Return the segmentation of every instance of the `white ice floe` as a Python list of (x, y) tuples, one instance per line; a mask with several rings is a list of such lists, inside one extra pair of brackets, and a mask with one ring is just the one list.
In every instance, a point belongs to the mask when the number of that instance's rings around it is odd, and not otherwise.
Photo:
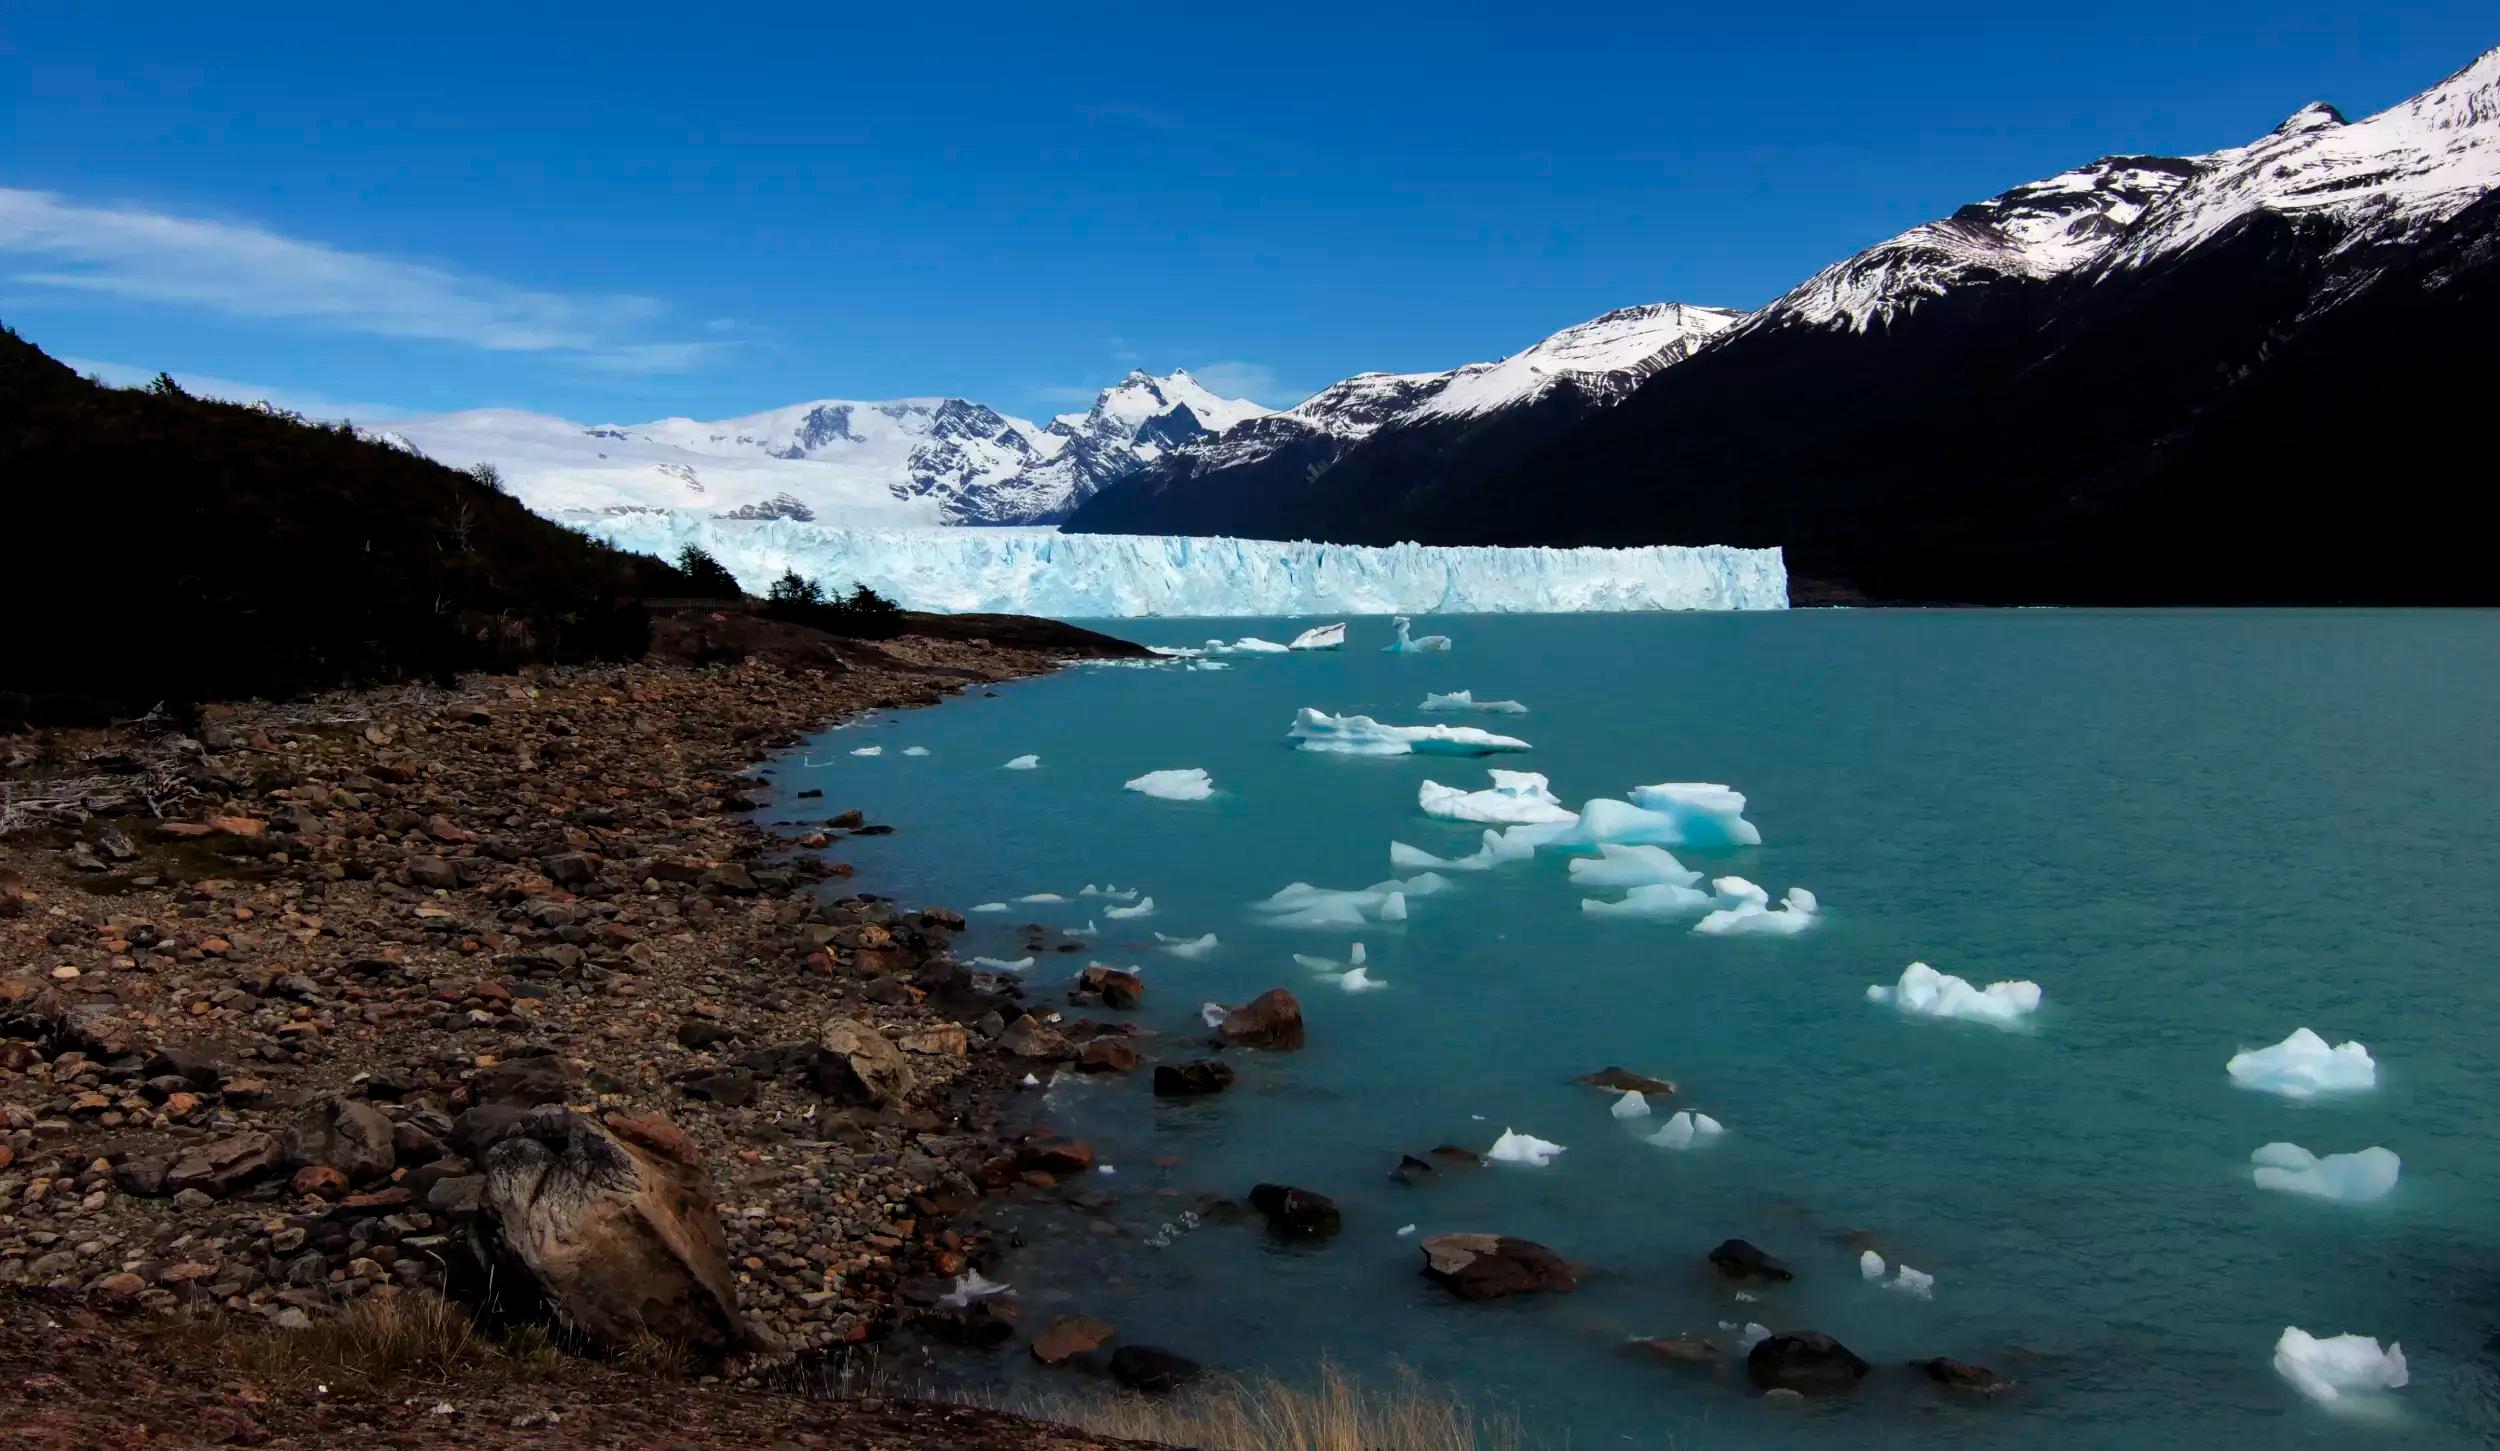
[(1524, 1164), (1542, 1168), (1566, 1150), (1564, 1146), (1516, 1132), (1506, 1127), (1486, 1155), (1488, 1161)]
[(1333, 624), (1317, 626), (1302, 632), (1289, 644), (1288, 649), (1302, 651), (1341, 649), (1345, 641), (1347, 624), (1339, 622)]
[(1772, 1333), (1767, 1327), (1755, 1322), (1748, 1322), (1741, 1325), (1731, 1321), (1722, 1321), (1717, 1324), (1720, 1331), (1737, 1337), (1737, 1354), (1742, 1355), (1749, 1354), (1755, 1345), (1769, 1338)]
[(1035, 1088), (1041, 1086), (1041, 1080), (1029, 1071), (1020, 1082), (1020, 1087)]
[(1036, 959), (1030, 955), (1013, 961), (983, 956), (977, 956), (972, 959), (973, 965), (995, 971), (1018, 972), (1029, 969), (1033, 966)]
[(1219, 945), (1217, 935), (1211, 932), (1194, 939), (1170, 937), (1160, 933), (1155, 934), (1158, 943), (1163, 950), (1173, 955), (1187, 959), (1201, 958), (1213, 951)]
[(1371, 978), (1366, 968), (1357, 966), (1350, 969), (1336, 979), (1338, 986), (1349, 993), (1385, 988), (1388, 984), (1384, 981)]
[(1747, 798), (1726, 785), (1714, 783), (1678, 782), (1636, 786), (1630, 792), (1632, 805), (1673, 819), (1678, 840), (1654, 844), (1696, 847), (1729, 847), (1759, 845), (1762, 839), (1758, 828), (1743, 817)]
[(1915, 962), (1905, 967), (1896, 986), (1870, 985), (1865, 994), (1869, 1002), (1892, 1004), (1905, 1013), (1926, 1017), (1980, 1021), (2000, 1027), (2017, 1027), (2040, 1007), (2043, 992), (2036, 983), (2026, 980), (1997, 981), (1981, 989), (1959, 976), (1941, 973), (1924, 963)]
[(1232, 1010), (1225, 1005), (1215, 1002), (1202, 1003), (1201, 1014), (1202, 1021), (1209, 1027), (1219, 1027)]
[(883, 746), (866, 746), (854, 749), (848, 753), (856, 757), (875, 757), (883, 754)]
[(970, 1270), (956, 1280), (953, 1287), (938, 1303), (949, 1308), (964, 1308), (975, 1302), (1008, 1292), (1011, 1287), (1007, 1284), (990, 1282), (976, 1270)]
[(1251, 654), (1279, 654), (1288, 653), (1292, 647), (1255, 637), (1243, 637), (1228, 644), (1220, 640), (1209, 639), (1202, 648), (1209, 655)]
[(1358, 941), (1351, 944), (1350, 961), (1342, 962), (1332, 959), (1297, 953), (1292, 955), (1295, 962), (1317, 972), (1328, 973), (1341, 972), (1349, 966), (1363, 966), (1367, 961), (1366, 949), (1362, 942)]
[(1418, 805), (1425, 815), (1439, 819), (1502, 825), (1549, 825), (1564, 827), (1577, 823), (1578, 815), (1560, 804), (1548, 788), (1548, 779), (1540, 773), (1493, 769), (1488, 772), (1494, 784), (1485, 790), (1469, 791), (1427, 780), (1418, 787)]
[(1394, 621), (1396, 638), (1384, 649), (1384, 653), (1433, 653), (1446, 652), (1451, 649), (1451, 640), (1445, 636), (1431, 636), (1415, 637), (1411, 635), (1411, 620), (1405, 616), (1397, 616)]
[(2360, 1091), (2375, 1087), (2376, 1066), (2365, 1045), (2353, 1040), (2331, 1047), (2314, 1031), (2302, 1026), (2278, 1044), (2262, 1049), (2241, 1051), (2228, 1060), (2225, 1071), (2240, 1086), (2302, 1099), (2325, 1093)]
[(1139, 897), (1141, 889), (1131, 888), (1124, 889), (1113, 886), (1103, 886), (1089, 883), (1078, 892), (1079, 897), (1090, 897), (1097, 896), (1119, 901), (1133, 901)]
[(1880, 1254), (1870, 1249), (1862, 1252), (1859, 1261), (1862, 1278), (1870, 1282), (1882, 1280), (1887, 1272), (1887, 1263)]
[(1418, 1226), (1412, 1222), (1398, 1228), (1395, 1232), (1397, 1237), (1410, 1237), (1417, 1232)]
[(1038, 892), (1016, 897), (1015, 902), (1030, 904), (1051, 904), (1064, 903), (1069, 900), (1066, 896), (1053, 892)]
[(1140, 918), (1152, 915), (1155, 910), (1154, 898), (1147, 897), (1133, 905), (1105, 907), (1103, 911), (1104, 916), (1111, 919), (1129, 919)]
[(1870, 1282), (1881, 1283), (1886, 1288), (1920, 1299), (1932, 1299), (1935, 1281), (1933, 1276), (1904, 1265), (1893, 1267), (1894, 1279), (1885, 1281), (1887, 1267), (1884, 1257), (1872, 1250), (1861, 1253), (1859, 1262), (1862, 1278)]
[(1425, 712), (1518, 714), (1528, 713), (1528, 708), (1522, 703), (1515, 700), (1475, 700), (1470, 689), (1446, 693), (1428, 693), (1418, 708)]
[(1707, 910), (1716, 899), (1710, 894), (1693, 887), (1669, 883), (1652, 883), (1630, 889), (1620, 901), (1584, 898), (1580, 902), (1582, 911), (1589, 914), (1645, 918), (1665, 918), (1688, 917)]
[(2254, 1179), (2258, 1187), (2345, 1202), (2366, 1202), (2380, 1199), (2392, 1191), (2400, 1178), (2401, 1160), (2393, 1151), (2375, 1146), (2349, 1153), (2319, 1156), (2300, 1146), (2286, 1142), (2273, 1142), (2251, 1153)]
[(1004, 763), (1002, 769), (1011, 770), (1036, 770), (1041, 762), (1037, 754), (1026, 754), (1014, 758)]
[(1323, 889), (1301, 881), (1289, 884), (1270, 897), (1252, 904), (1253, 910), (1269, 914), (1270, 926), (1307, 928), (1357, 928), (1371, 923), (1407, 920), (1407, 897), (1431, 895), (1449, 889), (1448, 879), (1428, 872), (1402, 880), (1392, 879), (1357, 890)]
[(1215, 793), (1210, 774), (1202, 768), (1177, 768), (1150, 772), (1125, 782), (1125, 789), (1168, 801), (1196, 801), (1208, 799)]
[(1596, 858), (1573, 858), (1567, 865), (1573, 886), (1588, 889), (1625, 888), (1657, 884), (1696, 887), (1702, 879), (1702, 873), (1685, 867), (1666, 849), (1652, 845), (1630, 845), (1610, 842), (1598, 844)]
[(1678, 1111), (1654, 1134), (1647, 1136), (1647, 1141), (1661, 1147), (1681, 1150), (1706, 1145), (1724, 1134), (1725, 1130), (1718, 1120), (1706, 1114), (1689, 1111)]
[(1386, 725), (1364, 715), (1333, 716), (1307, 706), (1299, 711), (1287, 734), (1298, 749), (1312, 752), (1382, 756), (1416, 754), (1469, 756), (1530, 751), (1530, 744), (1517, 738), (1495, 734), (1473, 727), (1439, 725), (1419, 726)]
[(928, 748), (920, 746), (911, 746), (903, 749), (900, 754), (907, 757), (927, 757), (930, 753)]
[(2401, 1345), (2391, 1341), (2383, 1352), (2374, 1338), (2354, 1333), (2319, 1339), (2296, 1327), (2286, 1327), (2276, 1342), (2274, 1368), (2300, 1392), (2317, 1403), (2336, 1410), (2358, 1409), (2376, 1399), (2378, 1393), (2404, 1387), (2410, 1379)]
[(1788, 936), (1800, 933), (1812, 924), (1820, 903), (1807, 889), (1791, 887), (1776, 910), (1769, 908), (1767, 891), (1745, 879), (1729, 875), (1713, 881), (1719, 905), (1694, 925), (1693, 932), (1717, 936), (1748, 935)]
[(1009, 904), (1003, 901), (992, 901), (977, 904), (968, 910), (978, 913), (999, 913), (1011, 910)]
[(1650, 1117), (1651, 1110), (1646, 1098), (1638, 1090), (1626, 1090), (1610, 1108), (1611, 1115), (1618, 1120)]

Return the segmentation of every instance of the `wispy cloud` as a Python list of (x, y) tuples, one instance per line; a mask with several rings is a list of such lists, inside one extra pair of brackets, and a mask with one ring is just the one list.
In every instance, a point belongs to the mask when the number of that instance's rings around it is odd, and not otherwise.
[(1282, 407), (1299, 400), (1306, 394), (1284, 387), (1273, 369), (1265, 364), (1237, 360), (1213, 362), (1188, 369), (1200, 382), (1219, 396), (1248, 399), (1272, 407)]
[[(188, 372), (175, 375), (177, 383), (187, 392), (197, 396), (248, 404), (263, 401), (323, 421), (350, 419), (362, 423), (380, 422), (407, 415), (408, 410), (393, 405), (349, 402), (297, 389), (268, 386)], [(75, 357), (60, 358), (62, 365), (116, 387), (141, 386), (153, 380), (159, 370), (116, 362)]]
[(549, 354), (609, 373), (654, 374), (690, 371), (738, 344), (733, 340), (683, 341), (650, 336), (666, 322), (667, 307), (658, 299), (633, 295), (578, 295), (521, 287), (435, 265), (357, 252), (288, 236), (245, 222), (185, 217), (133, 207), (84, 205), (51, 193), (0, 187), (0, 254), (25, 261), (8, 279), (20, 287), (198, 308), (241, 318), (295, 322), (336, 330), (447, 343), (488, 351)]

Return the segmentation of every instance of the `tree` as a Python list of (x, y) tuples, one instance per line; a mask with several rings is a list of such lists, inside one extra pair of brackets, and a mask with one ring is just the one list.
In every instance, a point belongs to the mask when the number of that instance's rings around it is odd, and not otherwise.
[(158, 396), (173, 397), (188, 397), (186, 393), (169, 373), (161, 371), (147, 386), (149, 392)]
[(496, 494), (505, 492), (504, 482), (499, 470), (493, 463), (481, 461), (472, 465), (466, 473), (481, 486)]
[(795, 569), (789, 569), (769, 587), (767, 598), (771, 604), (788, 607), (805, 607), (822, 605), (824, 601), (823, 587), (814, 579), (800, 576)]
[(676, 562), (678, 570), (687, 577), (693, 593), (699, 597), (737, 599), (743, 597), (743, 591), (735, 576), (712, 555), (695, 545), (687, 545), (681, 551)]

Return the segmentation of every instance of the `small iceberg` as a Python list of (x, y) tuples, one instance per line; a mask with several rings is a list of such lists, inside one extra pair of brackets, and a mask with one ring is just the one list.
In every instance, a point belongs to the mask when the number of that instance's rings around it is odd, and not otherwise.
[(1159, 799), (1171, 801), (1197, 801), (1209, 799), (1214, 793), (1211, 777), (1203, 768), (1177, 768), (1150, 772), (1124, 782), (1125, 789)]
[(1314, 971), (1325, 973), (1341, 972), (1349, 966), (1360, 967), (1367, 962), (1366, 948), (1362, 942), (1357, 941), (1350, 946), (1350, 962), (1342, 962), (1317, 956), (1296, 953), (1292, 955), (1295, 962)]
[(1211, 932), (1194, 939), (1173, 938), (1160, 933), (1155, 934), (1157, 942), (1163, 950), (1173, 955), (1187, 959), (1203, 958), (1219, 945), (1217, 935)]
[(1763, 839), (1757, 827), (1742, 816), (1747, 804), (1744, 794), (1718, 783), (1662, 783), (1635, 787), (1629, 792), (1634, 806), (1672, 819), (1679, 840), (1654, 844), (1713, 848), (1759, 845)]
[(1425, 815), (1438, 819), (1501, 825), (1552, 825), (1561, 828), (1576, 824), (1579, 816), (1561, 804), (1548, 788), (1548, 778), (1540, 773), (1491, 769), (1492, 787), (1472, 792), (1427, 780), (1418, 787), (1418, 805)]
[(1394, 619), (1395, 638), (1382, 652), (1403, 654), (1448, 652), (1451, 648), (1451, 640), (1445, 636), (1412, 637), (1410, 633), (1411, 621), (1407, 616), (1399, 616)]
[(1381, 989), (1387, 986), (1386, 982), (1371, 978), (1366, 968), (1357, 965), (1335, 979), (1339, 987), (1348, 992), (1356, 992)]
[(1399, 871), (1480, 871), (1489, 869), (1499, 860), (1488, 846), (1464, 858), (1443, 858), (1394, 839), (1389, 845), (1389, 858), (1392, 869)]
[(2319, 1340), (2296, 1327), (2286, 1327), (2279, 1338), (2274, 1353), (2274, 1368), (2301, 1393), (2321, 1405), (2338, 1410), (2357, 1409), (2375, 1399), (2379, 1393), (2408, 1385), (2409, 1371), (2400, 1344), (2391, 1341), (2383, 1352), (2374, 1338), (2352, 1333)]
[(903, 749), (900, 754), (906, 757), (927, 757), (930, 753), (928, 748), (920, 746), (911, 746)]
[(1564, 1146), (1515, 1132), (1507, 1127), (1486, 1155), (1488, 1161), (1523, 1164), (1534, 1167), (1544, 1167), (1566, 1150)]
[(1010, 905), (1003, 901), (993, 901), (977, 904), (969, 910), (978, 913), (998, 913), (1010, 911)]
[(1820, 905), (1813, 893), (1802, 888), (1790, 888), (1778, 909), (1769, 909), (1767, 891), (1745, 879), (1729, 875), (1713, 882), (1720, 905), (1694, 925), (1693, 932), (1717, 936), (1757, 935), (1784, 936), (1799, 934), (1812, 924)]
[(1884, 1287), (1923, 1300), (1932, 1300), (1935, 1281), (1933, 1276), (1904, 1265), (1894, 1266), (1894, 1278), (1887, 1283), (1884, 1278), (1888, 1266), (1882, 1256), (1872, 1250), (1866, 1250), (1860, 1257), (1861, 1277), (1870, 1282), (1882, 1283)]
[(1068, 898), (1061, 894), (1050, 892), (1037, 892), (1018, 897), (1014, 900), (1019, 903), (1030, 904), (1058, 904), (1068, 902)]
[(875, 757), (883, 754), (883, 746), (866, 746), (851, 750), (849, 754), (855, 757)]
[(2375, 1087), (2376, 1065), (2365, 1045), (2352, 1040), (2331, 1047), (2314, 1031), (2302, 1026), (2278, 1044), (2267, 1048), (2241, 1051), (2228, 1060), (2225, 1071), (2240, 1086), (2303, 1100), (2325, 1093), (2364, 1091)]
[(1703, 873), (1685, 867), (1666, 849), (1652, 845), (1632, 845), (1611, 842), (1598, 844), (1596, 858), (1573, 858), (1567, 865), (1573, 886), (1592, 889), (1624, 888), (1663, 884), (1691, 887), (1700, 884)]
[(1303, 882), (1291, 883), (1268, 898), (1252, 904), (1253, 910), (1270, 913), (1270, 926), (1304, 928), (1358, 928), (1373, 923), (1407, 920), (1407, 897), (1431, 895), (1449, 888), (1449, 880), (1429, 872), (1405, 879), (1392, 879), (1358, 890), (1322, 889)]
[(1007, 960), (981, 956), (976, 956), (972, 960), (974, 966), (996, 971), (1009, 972), (1019, 972), (1027, 970), (1033, 966), (1036, 959), (1030, 956), (1014, 960)]
[(1692, 886), (1666, 882), (1656, 882), (1631, 888), (1621, 901), (1583, 898), (1580, 903), (1582, 911), (1589, 914), (1645, 918), (1673, 918), (1691, 916), (1709, 909), (1717, 898)]
[(1651, 1110), (1646, 1098), (1638, 1090), (1630, 1090), (1623, 1093), (1612, 1106), (1610, 1110), (1611, 1116), (1619, 1120), (1650, 1117)]
[(1248, 654), (1278, 654), (1287, 653), (1294, 647), (1269, 641), (1256, 637), (1243, 637), (1229, 644), (1220, 640), (1210, 639), (1205, 643), (1204, 652), (1209, 655)]
[(1314, 627), (1299, 634), (1288, 646), (1288, 650), (1301, 651), (1336, 650), (1344, 646), (1347, 626), (1343, 621), (1332, 624)]
[(1026, 754), (1011, 759), (1003, 764), (1001, 769), (1022, 771), (1037, 769), (1040, 763), (1038, 754)]
[(1532, 745), (1522, 740), (1470, 727), (1437, 725), (1427, 726), (1386, 726), (1365, 715), (1333, 716), (1307, 706), (1299, 711), (1287, 734), (1298, 749), (1311, 752), (1383, 756), (1415, 754), (1467, 756), (1529, 751)]
[(1154, 899), (1149, 896), (1131, 906), (1111, 906), (1103, 909), (1103, 916), (1112, 919), (1129, 919), (1140, 918), (1152, 915), (1155, 910)]
[(937, 1302), (941, 1305), (951, 1308), (965, 1308), (977, 1301), (986, 1299), (1008, 1292), (1011, 1287), (1007, 1284), (990, 1282), (976, 1270), (970, 1270), (956, 1280), (952, 1289)]
[(1722, 1321), (1717, 1324), (1721, 1332), (1735, 1336), (1737, 1340), (1737, 1355), (1748, 1355), (1757, 1344), (1770, 1338), (1772, 1333), (1768, 1328), (1756, 1322), (1748, 1322), (1742, 1325), (1729, 1321)]
[(1707, 1114), (1690, 1111), (1678, 1111), (1654, 1134), (1647, 1136), (1647, 1142), (1665, 1148), (1681, 1150), (1708, 1145), (1726, 1132), (1721, 1123)]
[(2257, 1187), (2350, 1203), (2370, 1202), (2385, 1197), (2397, 1185), (2402, 1167), (2398, 1154), (2377, 1145), (2350, 1153), (2319, 1156), (2304, 1148), (2284, 1141), (2267, 1144), (2250, 1155)]
[(1444, 694), (1428, 693), (1418, 708), (1422, 711), (1433, 713), (1466, 713), (1525, 714), (1529, 711), (1524, 704), (1515, 700), (1496, 700), (1476, 701), (1469, 689)]
[(1998, 981), (1979, 989), (1959, 976), (1939, 972), (1926, 964), (1915, 962), (1904, 969), (1896, 986), (1870, 985), (1865, 992), (1869, 1002), (1892, 1004), (1904, 1013), (1935, 1018), (1985, 1022), (2000, 1027), (2014, 1027), (2039, 1009), (2043, 994), (2038, 984), (2027, 980)]
[(1113, 886), (1100, 886), (1090, 883), (1081, 889), (1078, 895), (1082, 897), (1097, 896), (1120, 901), (1134, 901), (1140, 894), (1140, 889), (1124, 889)]

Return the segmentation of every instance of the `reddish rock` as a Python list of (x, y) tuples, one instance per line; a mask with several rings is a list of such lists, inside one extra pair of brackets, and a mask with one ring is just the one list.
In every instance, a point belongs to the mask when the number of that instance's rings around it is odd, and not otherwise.
[(1092, 1073), (1116, 1072), (1123, 1073), (1134, 1071), (1143, 1062), (1136, 1049), (1120, 1039), (1105, 1037), (1088, 1041), (1079, 1052), (1077, 1064), (1080, 1071)]
[(1467, 1300), (1485, 1300), (1525, 1293), (1570, 1291), (1576, 1288), (1576, 1275), (1571, 1265), (1545, 1246), (1513, 1237), (1479, 1233), (1456, 1233), (1430, 1236), (1420, 1242), (1425, 1274)]
[(316, 1196), (326, 1199), (335, 1199), (346, 1193), (348, 1186), (347, 1176), (338, 1169), (327, 1164), (307, 1164), (297, 1171), (291, 1181), (291, 1189), (295, 1194)]
[(1296, 1050), (1305, 1046), (1306, 1034), (1299, 1002), (1288, 990), (1278, 988), (1269, 990), (1247, 1004), (1228, 1011), (1217, 1028), (1220, 1040), (1226, 1045), (1277, 1050)]
[(1036, 1360), (1046, 1365), (1059, 1365), (1078, 1355), (1098, 1349), (1115, 1335), (1114, 1327), (1104, 1321), (1082, 1316), (1063, 1316), (1053, 1321), (1031, 1344), (1031, 1353)]

